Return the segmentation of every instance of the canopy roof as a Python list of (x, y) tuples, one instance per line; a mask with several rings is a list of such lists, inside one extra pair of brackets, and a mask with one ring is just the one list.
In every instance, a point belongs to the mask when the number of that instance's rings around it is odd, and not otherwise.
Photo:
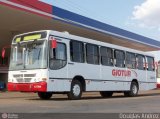
[(14, 35), (21, 33), (38, 30), (48, 30), (67, 31), (71, 34), (72, 34), (89, 38), (113, 44), (115, 44), (143, 51), (153, 51), (160, 50), (160, 42), (153, 39), (148, 38), (122, 29), (97, 21), (77, 14), (71, 12), (51, 5), (35, 0), (0, 0), (0, 12), (1, 10), (0, 19), (0, 40), (1, 42), (0, 47), (11, 43), (11, 40)]

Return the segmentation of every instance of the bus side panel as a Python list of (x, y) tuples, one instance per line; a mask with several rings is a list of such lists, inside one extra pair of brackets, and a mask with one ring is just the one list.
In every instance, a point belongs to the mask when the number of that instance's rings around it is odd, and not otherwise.
[(147, 90), (154, 89), (158, 86), (156, 86), (157, 78), (156, 80), (156, 75), (155, 71), (147, 71), (147, 78), (148, 86)]
[(48, 90), (46, 91), (51, 92), (63, 92), (70, 91), (70, 89), (71, 81), (66, 78), (62, 79), (60, 79), (56, 78), (58, 79), (49, 79), (48, 84), (48, 89), (47, 87)]
[(106, 83), (105, 81), (105, 86), (102, 88), (100, 85), (102, 91), (103, 90), (109, 91), (107, 90), (111, 91), (109, 90), (116, 91), (125, 90), (129, 90), (129, 87), (131, 86), (128, 86), (128, 83), (130, 84), (131, 83), (126, 81), (127, 74), (126, 76), (125, 74), (126, 68), (108, 67), (110, 66), (102, 66), (102, 72), (101, 70), (102, 80), (108, 81)]
[[(129, 90), (130, 88), (131, 81), (126, 81), (126, 77), (124, 75), (122, 76), (113, 76), (112, 71), (116, 68), (112, 67), (97, 65), (95, 65), (83, 63), (74, 63), (68, 66), (68, 71), (69, 77), (81, 76), (85, 79), (86, 83), (86, 91), (116, 91)], [(118, 68), (116, 69), (123, 70), (127, 70), (124, 68)]]
[[(88, 83), (87, 81), (86, 88), (87, 86), (87, 91), (117, 91), (124, 90), (122, 87), (122, 86), (124, 83), (123, 82), (109, 81), (91, 81)], [(114, 87), (117, 86), (119, 87)]]
[[(68, 64), (68, 76), (73, 79), (75, 76), (82, 76), (86, 82), (86, 91), (89, 91), (98, 90), (98, 86), (99, 87), (97, 82), (99, 82), (100, 78), (100, 65), (96, 65), (83, 63), (75, 63), (71, 64)], [(96, 81), (96, 85), (88, 87), (89, 84), (87, 83), (90, 82), (94, 82), (92, 81)]]
[(147, 78), (147, 71), (145, 70), (136, 70), (138, 83), (139, 83), (139, 90), (147, 90), (148, 89)]

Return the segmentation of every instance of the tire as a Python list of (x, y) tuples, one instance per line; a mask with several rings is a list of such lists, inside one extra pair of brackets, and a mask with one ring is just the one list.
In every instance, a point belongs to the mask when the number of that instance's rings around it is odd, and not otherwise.
[(68, 99), (72, 100), (76, 100), (81, 99), (82, 93), (82, 84), (77, 80), (73, 80), (71, 84), (71, 88), (69, 93), (66, 95), (68, 95)]
[(105, 98), (108, 97), (112, 97), (113, 93), (114, 92), (108, 91), (100, 91), (101, 96)]
[(52, 93), (48, 92), (38, 92), (38, 97), (39, 95), (40, 99), (47, 100), (51, 98), (52, 97)]
[(138, 95), (139, 87), (138, 89), (138, 84), (136, 82), (132, 82), (131, 84), (130, 91), (128, 91), (124, 92), (124, 96), (129, 97), (134, 97)]

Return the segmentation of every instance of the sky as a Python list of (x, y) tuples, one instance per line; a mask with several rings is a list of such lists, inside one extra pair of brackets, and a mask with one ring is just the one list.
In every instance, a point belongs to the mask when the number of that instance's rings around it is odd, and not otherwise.
[[(40, 0), (42, 1), (50, 4), (70, 11), (90, 18), (115, 26), (135, 33), (160, 41), (160, 0)], [(160, 60), (160, 52), (155, 52), (156, 58), (158, 60)]]

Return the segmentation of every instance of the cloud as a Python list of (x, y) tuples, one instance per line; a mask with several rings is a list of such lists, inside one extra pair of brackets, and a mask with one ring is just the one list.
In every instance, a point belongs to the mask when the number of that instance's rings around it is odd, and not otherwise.
[(134, 9), (133, 14), (132, 12), (133, 16), (132, 19), (137, 21), (139, 23), (138, 25), (142, 27), (157, 28), (159, 31), (160, 29), (160, 0), (145, 0), (145, 2), (140, 5), (135, 6)]

